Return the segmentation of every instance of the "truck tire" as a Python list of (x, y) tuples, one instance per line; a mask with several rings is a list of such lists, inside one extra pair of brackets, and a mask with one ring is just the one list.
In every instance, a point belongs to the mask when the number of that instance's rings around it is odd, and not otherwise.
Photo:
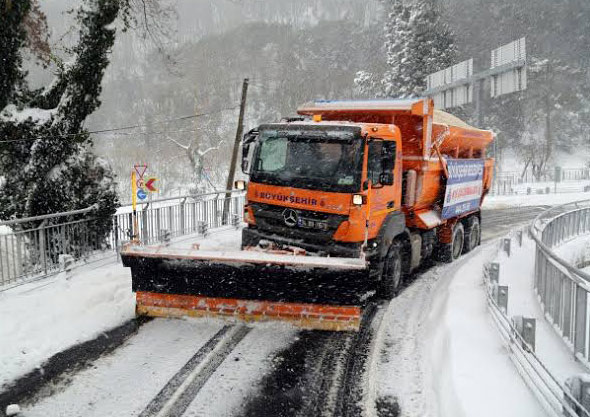
[(479, 219), (477, 216), (473, 216), (468, 218), (466, 223), (463, 253), (467, 253), (476, 248), (480, 244), (481, 236), (481, 229)]
[(241, 248), (242, 250), (246, 248), (247, 247), (255, 247), (259, 244), (260, 240), (260, 238), (254, 235), (247, 230), (249, 229), (243, 229), (242, 232)]
[(461, 222), (457, 222), (453, 228), (452, 239), (452, 243), (444, 243), (440, 244), (439, 249), (439, 259), (443, 262), (450, 263), (459, 258), (463, 251), (464, 242), (465, 238), (464, 231), (464, 227)]
[(401, 254), (402, 246), (399, 241), (394, 241), (389, 248), (386, 257), (385, 257), (380, 279), (377, 285), (377, 294), (378, 298), (389, 300), (395, 296), (399, 290), (400, 285), (402, 281), (402, 258)]

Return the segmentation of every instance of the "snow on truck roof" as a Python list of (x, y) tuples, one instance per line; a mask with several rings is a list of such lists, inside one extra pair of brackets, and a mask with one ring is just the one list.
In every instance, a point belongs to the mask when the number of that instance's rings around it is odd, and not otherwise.
[(303, 112), (307, 113), (315, 110), (319, 111), (342, 110), (411, 110), (414, 104), (422, 101), (424, 99), (377, 99), (373, 100), (318, 100), (306, 103), (299, 108), (297, 112)]
[(457, 117), (449, 113), (445, 112), (441, 110), (436, 110), (435, 108), (433, 118), (433, 123), (438, 124), (458, 127), (472, 129), (478, 129), (473, 127)]
[[(318, 100), (306, 103), (299, 107), (298, 113), (303, 114), (309, 114), (333, 111), (349, 110), (356, 111), (368, 110), (371, 111), (411, 111), (413, 106), (424, 101), (424, 98), (417, 98), (413, 99), (386, 99), (364, 100)], [(439, 110), (435, 109), (433, 116), (433, 123), (437, 124), (470, 129), (477, 129), (452, 114)]]

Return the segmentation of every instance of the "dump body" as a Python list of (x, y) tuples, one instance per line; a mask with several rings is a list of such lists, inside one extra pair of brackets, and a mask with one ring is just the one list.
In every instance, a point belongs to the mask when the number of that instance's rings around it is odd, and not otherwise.
[(445, 222), (445, 219), (440, 219), (441, 203), (444, 199), (446, 180), (444, 166), (447, 160), (471, 160), (483, 163), (483, 176), (480, 205), (491, 186), (493, 170), (493, 159), (486, 157), (486, 147), (493, 141), (493, 132), (474, 128), (454, 116), (434, 109), (431, 100), (425, 99), (411, 100), (332, 101), (320, 101), (301, 106), (298, 110), (298, 114), (320, 117), (323, 121), (338, 120), (346, 120), (361, 124), (375, 123), (390, 124), (399, 129), (401, 136), (401, 155), (403, 176), (406, 180), (408, 172), (415, 172), (415, 186), (406, 187), (403, 191), (403, 209), (408, 227), (431, 229)]

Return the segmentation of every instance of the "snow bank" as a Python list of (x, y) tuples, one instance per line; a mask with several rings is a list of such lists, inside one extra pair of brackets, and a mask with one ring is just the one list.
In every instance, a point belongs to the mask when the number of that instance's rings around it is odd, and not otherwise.
[(504, 252), (500, 252), (495, 260), (500, 266), (499, 284), (509, 286), (508, 309), (509, 316), (520, 315), (536, 319), (536, 344), (535, 353), (557, 379), (563, 384), (568, 377), (581, 373), (586, 373), (587, 369), (575, 359), (572, 353), (558, 334), (551, 323), (547, 321), (539, 303), (534, 287), (535, 242), (523, 235), (523, 246), (519, 247), (515, 239), (512, 240), (510, 258)]
[(82, 268), (69, 280), (62, 274), (41, 281), (20, 286), (0, 293), (0, 370), (0, 387), (34, 369), (55, 354), (71, 346), (94, 338), (102, 332), (117, 326), (134, 317), (135, 302), (131, 289), (131, 282), (129, 270), (120, 264), (111, 263), (106, 265)]
[(587, 265), (590, 261), (590, 234), (586, 234), (574, 238), (554, 248), (554, 251), (559, 257), (577, 267)]
[(377, 368), (377, 397), (399, 401), (403, 416), (476, 416), (480, 417), (513, 416), (524, 417), (545, 415), (543, 410), (516, 370), (487, 309), (485, 290), (482, 280), (483, 264), (494, 256), (496, 249), (493, 243), (480, 248), (451, 265), (438, 266), (423, 274), (399, 296), (390, 303), (381, 330), (380, 362)]

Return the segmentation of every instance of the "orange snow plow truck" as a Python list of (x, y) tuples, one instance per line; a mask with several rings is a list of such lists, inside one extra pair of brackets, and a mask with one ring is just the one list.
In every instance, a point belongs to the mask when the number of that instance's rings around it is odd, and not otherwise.
[(434, 109), (432, 99), (349, 101), (318, 101), (306, 104), (297, 110), (300, 116), (261, 126), (245, 134), (242, 149), (242, 168), (250, 181), (236, 181), (237, 189), (247, 189), (241, 250), (211, 251), (128, 245), (121, 252), (124, 265), (131, 268), (138, 313), (155, 316), (230, 316), (245, 320), (285, 320), (307, 328), (334, 330), (358, 330), (363, 304), (374, 298), (389, 299), (395, 295), (406, 276), (426, 260), (436, 258), (448, 263), (479, 245), (481, 232), (480, 207), (492, 181), (493, 159), (486, 158), (486, 148), (494, 138), (492, 132), (473, 128), (451, 115)]

